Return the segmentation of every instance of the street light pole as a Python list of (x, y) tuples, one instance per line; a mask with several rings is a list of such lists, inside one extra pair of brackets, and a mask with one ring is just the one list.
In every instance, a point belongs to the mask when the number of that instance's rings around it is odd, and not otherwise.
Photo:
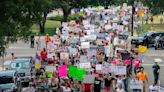
[(134, 28), (134, 11), (135, 13), (134, 1), (132, 1), (132, 13), (131, 26), (131, 36), (133, 36)]

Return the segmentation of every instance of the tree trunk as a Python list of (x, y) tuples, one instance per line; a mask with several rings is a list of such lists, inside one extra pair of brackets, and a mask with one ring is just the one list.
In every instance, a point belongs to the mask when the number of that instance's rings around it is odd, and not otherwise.
[(47, 13), (45, 11), (44, 16), (42, 21), (39, 21), (40, 33), (42, 33), (40, 34), (45, 33), (45, 25), (47, 17)]
[[(63, 21), (66, 22), (67, 22), (68, 17), (71, 11), (71, 8), (68, 7), (66, 8), (63, 7), (62, 9), (63, 11), (63, 18), (64, 16)], [(68, 8), (68, 9), (67, 10), (67, 8)]]
[(45, 23), (41, 22), (39, 23), (40, 31), (41, 35), (43, 33), (45, 33)]
[(68, 16), (69, 14), (66, 12), (64, 12), (64, 17), (63, 21), (66, 22), (67, 22)]

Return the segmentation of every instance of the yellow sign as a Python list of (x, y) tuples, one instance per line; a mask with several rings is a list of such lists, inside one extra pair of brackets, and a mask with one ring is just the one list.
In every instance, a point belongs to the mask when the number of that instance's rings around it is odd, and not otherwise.
[(141, 16), (144, 14), (144, 10), (138, 10), (138, 15)]
[(146, 46), (142, 46), (140, 45), (138, 49), (139, 52), (142, 53), (146, 53), (147, 49), (147, 47)]
[(35, 67), (36, 69), (40, 69), (41, 68), (41, 64), (37, 63), (36, 62)]

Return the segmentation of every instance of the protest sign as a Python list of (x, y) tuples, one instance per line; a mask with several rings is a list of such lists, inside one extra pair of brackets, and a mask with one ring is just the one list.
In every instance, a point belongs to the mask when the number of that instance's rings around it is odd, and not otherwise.
[(45, 71), (47, 72), (51, 72), (52, 73), (56, 71), (56, 67), (54, 66), (45, 66)]
[(80, 57), (80, 61), (81, 63), (88, 62), (88, 57), (84, 55), (81, 55)]
[(67, 66), (65, 65), (60, 65), (62, 66), (58, 66), (59, 76), (62, 77), (66, 77), (68, 74)]
[(80, 63), (80, 68), (89, 69), (91, 68), (91, 63), (89, 62), (85, 63)]
[(81, 48), (83, 49), (90, 48), (90, 42), (81, 42)]
[(136, 80), (132, 79), (130, 82), (130, 89), (143, 89), (143, 85), (142, 81), (138, 80), (134, 79)]
[(71, 48), (69, 49), (70, 53), (71, 54), (76, 54), (77, 50), (76, 48)]
[(142, 53), (146, 53), (147, 49), (147, 47), (146, 46), (142, 46), (140, 45), (138, 49), (139, 52)]
[(96, 70), (100, 71), (101, 69), (102, 71), (102, 65), (100, 64), (96, 64)]
[(60, 58), (63, 59), (68, 59), (69, 58), (69, 54), (64, 52), (65, 53), (60, 53)]
[(52, 72), (47, 72), (47, 76), (48, 78), (52, 78), (53, 77)]
[(76, 75), (77, 66), (68, 66), (68, 71), (69, 75), (68, 73), (69, 77), (75, 77)]
[(88, 57), (90, 58), (94, 56), (96, 56), (96, 50), (92, 49), (88, 49), (87, 54)]
[(83, 80), (83, 76), (86, 74), (86, 70), (84, 69), (77, 69), (76, 72), (76, 78), (78, 81), (82, 81)]
[(40, 69), (41, 68), (41, 64), (40, 63), (36, 63), (35, 66), (36, 69)]
[(92, 41), (96, 40), (97, 36), (94, 34), (92, 35), (88, 35), (87, 41), (88, 40)]
[(86, 84), (93, 84), (95, 80), (95, 75), (85, 75), (83, 79), (83, 83)]
[(67, 22), (63, 22), (62, 25), (62, 27), (67, 27), (68, 25), (68, 23)]
[(126, 75), (126, 66), (114, 66), (114, 74), (117, 75)]

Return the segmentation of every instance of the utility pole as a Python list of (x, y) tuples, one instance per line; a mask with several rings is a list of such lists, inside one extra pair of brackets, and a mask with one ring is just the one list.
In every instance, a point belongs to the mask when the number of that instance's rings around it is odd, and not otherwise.
[(131, 36), (133, 36), (134, 28), (134, 16), (135, 10), (134, 1), (132, 1), (132, 13), (131, 26)]

